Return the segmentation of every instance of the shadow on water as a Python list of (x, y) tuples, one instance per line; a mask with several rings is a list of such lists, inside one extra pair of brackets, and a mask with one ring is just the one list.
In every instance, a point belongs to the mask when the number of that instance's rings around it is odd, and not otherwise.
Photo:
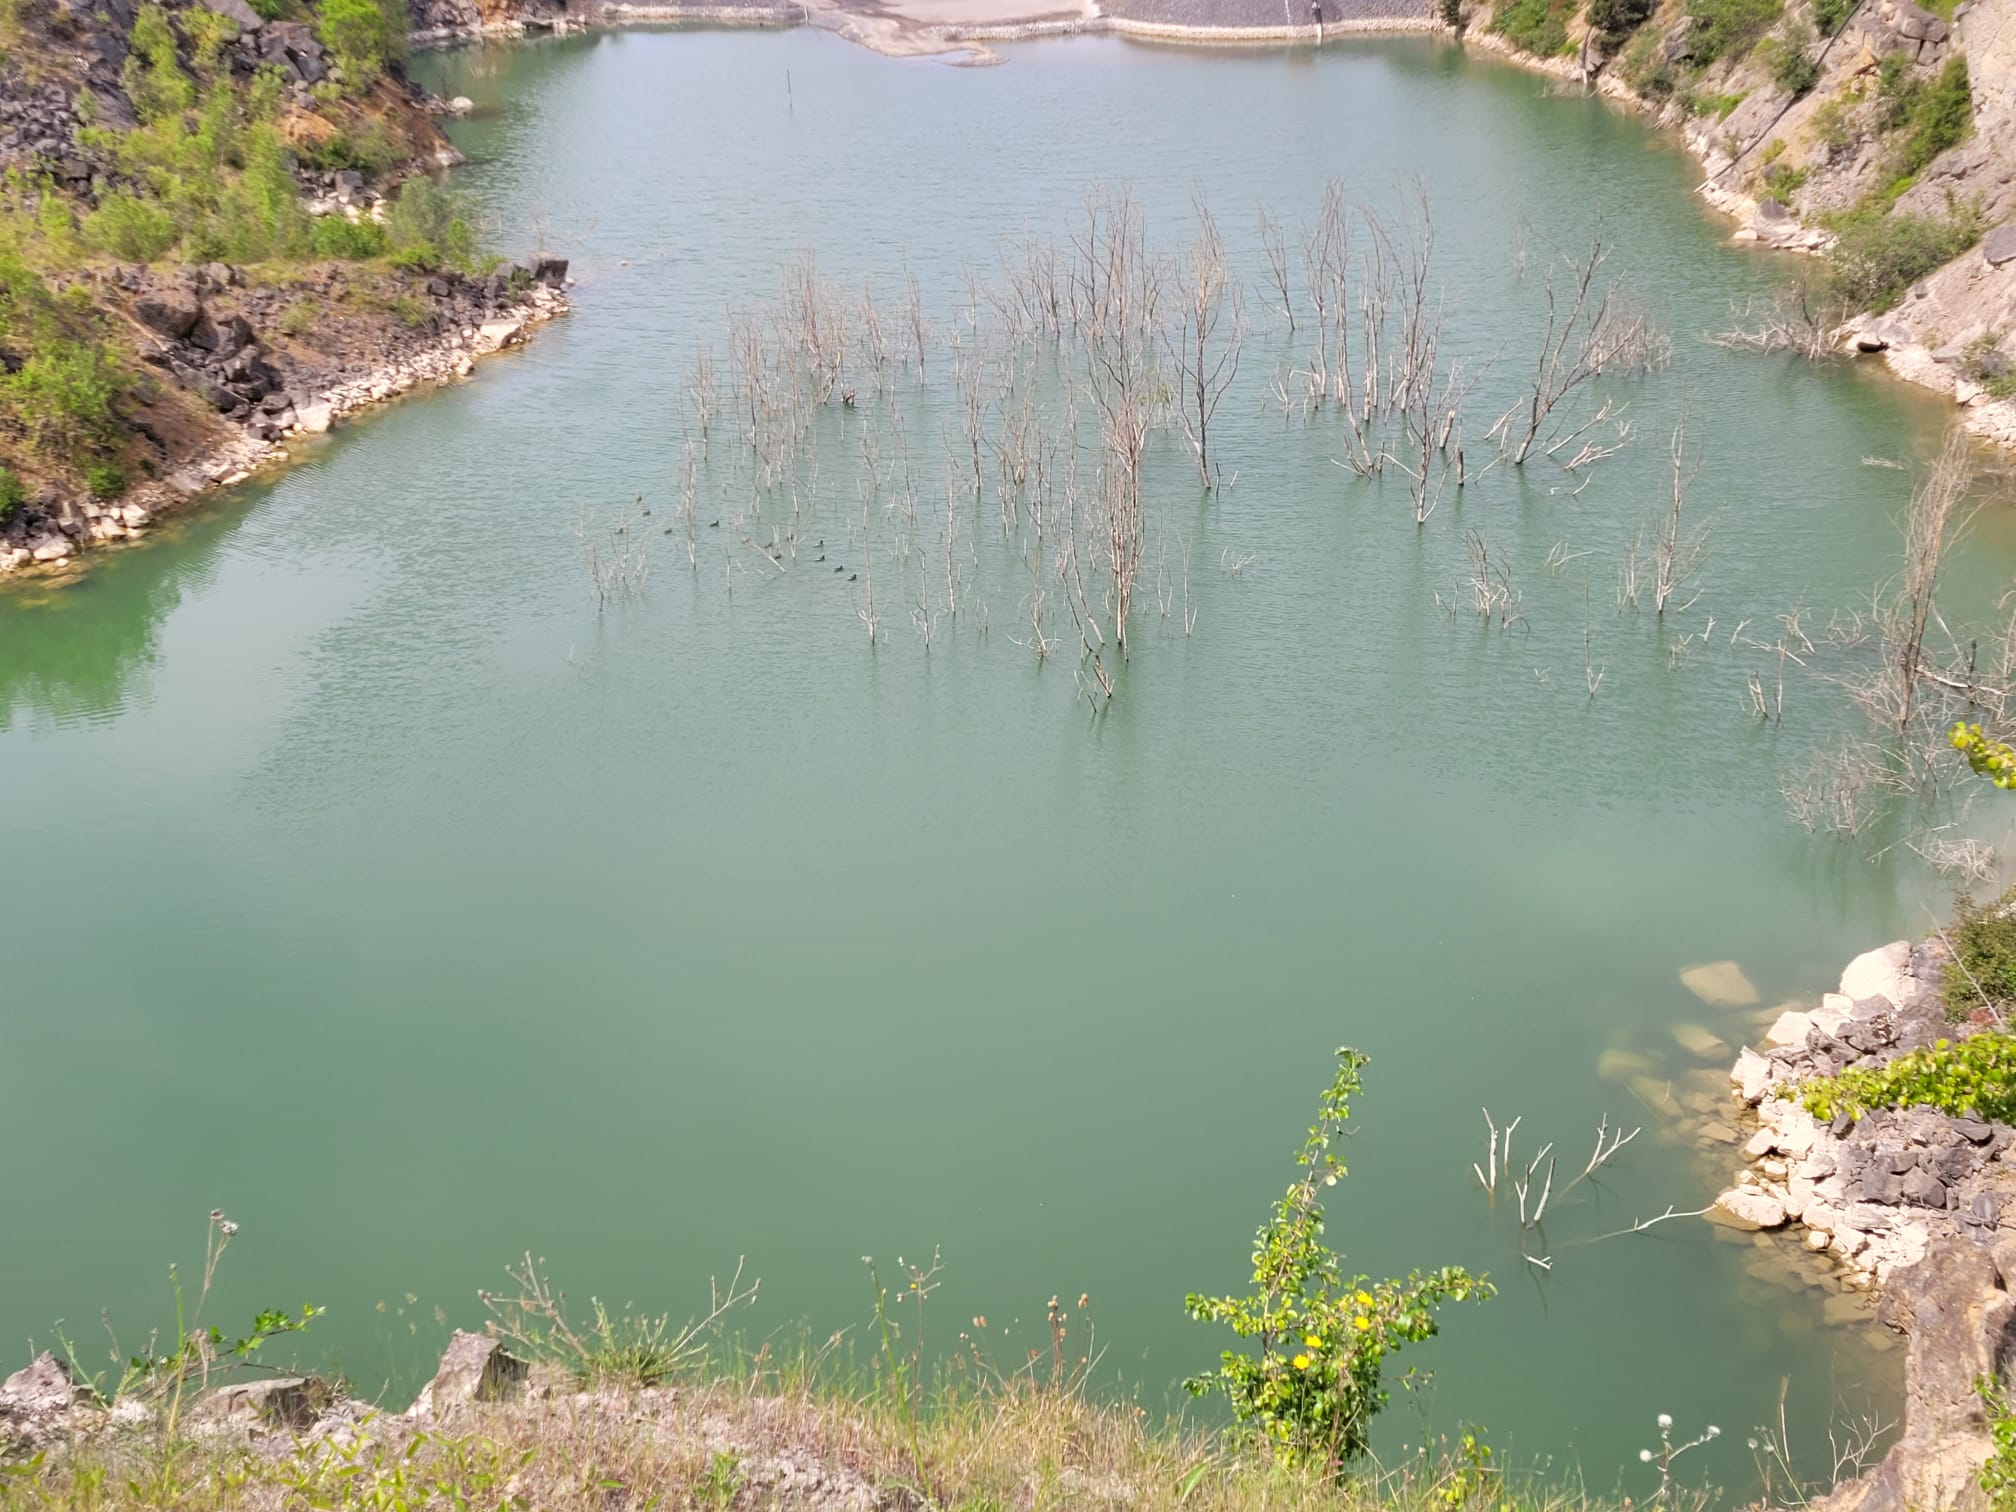
[(188, 595), (199, 595), (214, 581), (225, 546), (246, 516), (249, 500), (225, 498), (206, 502), (162, 523), (141, 544), (92, 555), (88, 569), (70, 577), (26, 579), (0, 587), (0, 730), (9, 730), (20, 716), (62, 724), (109, 719), (145, 695), (145, 681), (156, 666), (161, 627)]

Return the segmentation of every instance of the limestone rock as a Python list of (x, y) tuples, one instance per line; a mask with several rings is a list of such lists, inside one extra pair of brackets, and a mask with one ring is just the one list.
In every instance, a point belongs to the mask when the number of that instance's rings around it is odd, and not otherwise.
[(458, 1405), (504, 1399), (523, 1386), (529, 1366), (507, 1353), (498, 1339), (457, 1330), (443, 1355), (434, 1378), (426, 1385), (407, 1412), (409, 1418), (430, 1419)]
[(306, 434), (323, 434), (331, 429), (334, 419), (333, 408), (328, 402), (318, 402), (297, 406), (295, 413), (297, 429)]
[(1858, 956), (1851, 961), (1841, 977), (1840, 995), (1856, 1001), (1878, 996), (1885, 998), (1894, 1006), (1902, 1007), (1911, 995), (1913, 984), (1909, 976), (1910, 946), (1907, 941), (1898, 941)]
[(1718, 1061), (1726, 1059), (1728, 1052), (1728, 1044), (1700, 1024), (1681, 1023), (1672, 1026), (1672, 1033), (1676, 1042), (1685, 1050), (1703, 1060)]
[(1755, 1105), (1760, 1102), (1769, 1086), (1770, 1064), (1754, 1050), (1744, 1047), (1731, 1070), (1731, 1080), (1744, 1103)]
[(0, 1447), (15, 1441), (35, 1448), (62, 1434), (69, 1427), (73, 1412), (90, 1405), (93, 1397), (88, 1388), (75, 1381), (65, 1364), (47, 1351), (0, 1383)]
[(198, 1404), (198, 1415), (209, 1422), (306, 1429), (335, 1401), (335, 1390), (326, 1382), (314, 1377), (285, 1377), (226, 1385), (215, 1390)]
[(1804, 1046), (1814, 1025), (1814, 1016), (1807, 1011), (1787, 1010), (1776, 1019), (1765, 1033), (1764, 1043), (1767, 1048)]
[(1874, 1470), (1841, 1487), (1817, 1505), (1831, 1512), (1904, 1512), (1908, 1508), (1967, 1508), (1987, 1505), (1975, 1476), (1992, 1449), (1985, 1412), (1975, 1386), (1980, 1378), (2004, 1379), (2003, 1365), (2016, 1341), (2016, 1301), (2003, 1286), (1989, 1251), (1963, 1240), (1948, 1240), (1933, 1248), (1921, 1263), (1894, 1273), (1878, 1313), (1880, 1322), (1908, 1336), (1904, 1434)]
[(1759, 994), (1737, 963), (1729, 960), (1690, 967), (1680, 973), (1681, 982), (1696, 996), (1711, 1006), (1747, 1006), (1758, 1001)]
[(1752, 1230), (1778, 1228), (1786, 1222), (1786, 1214), (1780, 1199), (1756, 1188), (1738, 1187), (1724, 1191), (1715, 1201), (1709, 1215), (1712, 1220), (1737, 1229)]
[(1981, 244), (1982, 255), (1990, 267), (1997, 267), (2016, 259), (2016, 221), (1996, 227), (1985, 236)]

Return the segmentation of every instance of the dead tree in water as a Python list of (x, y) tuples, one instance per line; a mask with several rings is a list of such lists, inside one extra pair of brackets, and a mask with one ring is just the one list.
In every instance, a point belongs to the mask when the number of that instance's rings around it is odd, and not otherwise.
[(1178, 379), (1178, 417), (1194, 454), (1205, 489), (1215, 488), (1219, 474), (1209, 455), (1209, 430), (1218, 406), (1237, 378), (1244, 336), (1241, 285), (1226, 261), (1223, 244), (1211, 215), (1200, 199), (1197, 204), (1198, 240), (1180, 267), (1179, 300), (1175, 333), (1164, 332), (1164, 340)]
[(1271, 279), (1278, 297), (1281, 311), (1292, 335), (1296, 327), (1293, 299), (1289, 287), (1288, 260), (1285, 238), (1279, 223), (1272, 218), (1263, 205), (1259, 211), (1259, 237)]
[[(1537, 446), (1552, 458), (1616, 416), (1616, 406), (1606, 401), (1588, 416), (1557, 418), (1556, 412), (1601, 374), (1643, 372), (1664, 363), (1671, 346), (1645, 314), (1621, 299), (1616, 281), (1603, 281), (1601, 275), (1611, 250), (1599, 235), (1583, 258), (1551, 271), (1546, 286), (1547, 321), (1526, 395), (1505, 412), (1489, 433), (1501, 439), (1511, 464), (1522, 467)], [(1574, 460), (1595, 460), (1579, 453)]]
[(1082, 339), (1086, 355), (1090, 397), (1099, 416), (1102, 447), (1100, 537), (1109, 579), (1111, 638), (1124, 650), (1134, 588), (1145, 539), (1141, 470), (1161, 380), (1155, 359), (1163, 276), (1148, 254), (1140, 211), (1130, 194), (1100, 194), (1089, 203), (1085, 230), (1075, 240), (1074, 288), (1083, 316)]
[[(1686, 422), (1684, 416), (1673, 432), (1670, 450), (1670, 501), (1656, 539), (1653, 553), (1655, 573), (1654, 584), (1655, 615), (1663, 616), (1674, 595), (1689, 586), (1706, 556), (1706, 527), (1686, 525), (1682, 520), (1688, 494), (1700, 467), (1699, 457), (1689, 458), (1686, 445)], [(1698, 590), (1677, 607), (1678, 611), (1691, 606), (1699, 596)]]

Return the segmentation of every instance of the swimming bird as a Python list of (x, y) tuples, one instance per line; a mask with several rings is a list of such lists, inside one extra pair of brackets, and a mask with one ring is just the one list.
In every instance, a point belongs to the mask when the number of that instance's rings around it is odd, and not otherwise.
[(853, 582), (858, 580), (858, 574), (850, 574), (846, 581)]
[(709, 528), (718, 528), (721, 520), (717, 519), (716, 520), (709, 522)]

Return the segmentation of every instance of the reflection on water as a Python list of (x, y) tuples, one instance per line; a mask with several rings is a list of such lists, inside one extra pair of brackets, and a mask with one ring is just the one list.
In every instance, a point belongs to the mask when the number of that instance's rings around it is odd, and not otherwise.
[[(1223, 1343), (1180, 1316), (1186, 1291), (1230, 1288), (1338, 1042), (1375, 1055), (1330, 1228), (1355, 1270), (1464, 1263), (1502, 1284), (1415, 1361), (1436, 1371), (1432, 1426), (1482, 1420), (1508, 1452), (1646, 1495), (1637, 1457), (1659, 1412), (1725, 1428), (1702, 1473), (1744, 1483), (1747, 1429), (1786, 1410), (1800, 1454), (1823, 1457), (1830, 1415), (1893, 1390), (1894, 1356), (1758, 1243), (1679, 1221), (1611, 1238), (1652, 1213), (1703, 1203), (1731, 1162), (1698, 1141), (1723, 1052), (1870, 944), (1919, 928), (1939, 889), (1904, 864), (1808, 837), (1785, 821), (1779, 776), (1832, 736), (1838, 708), (1809, 688), (1769, 727), (1749, 716), (1734, 625), (1807, 601), (1852, 605), (1894, 560), (1900, 476), (1859, 459), (1926, 455), (1946, 415), (1862, 373), (1739, 359), (1693, 340), (1768, 274), (1699, 217), (1686, 162), (1633, 121), (1427, 40), (1210, 56), (1087, 40), (1017, 48), (985, 72), (875, 58), (816, 34), (633, 33), (430, 56), (431, 83), (477, 100), (463, 179), (514, 242), (556, 241), (582, 276), (575, 314), (467, 384), (356, 427), (241, 504), (206, 511), (63, 590), (0, 594), (0, 790), (49, 796), (11, 816), (0, 910), (64, 941), (13, 952), (0, 1024), (0, 1142), (48, 1154), (0, 1169), (0, 1203), (40, 1219), (6, 1237), (0, 1337), (44, 1336), (53, 1317), (151, 1318), (161, 1272), (220, 1204), (245, 1224), (227, 1304), (330, 1303), (323, 1345), (365, 1380), (410, 1379), (425, 1351), (387, 1323), (409, 1291), (467, 1326), (473, 1290), (530, 1246), (568, 1286), (679, 1310), (741, 1252), (765, 1284), (754, 1328), (859, 1321), (862, 1254), (946, 1252), (945, 1316), (1040, 1320), (1043, 1297), (1091, 1292), (1112, 1371), (1157, 1406)], [(1331, 433), (1247, 398), (1220, 415), (1229, 489), (1205, 500), (1173, 434), (1150, 485), (1196, 560), (1194, 636), (1150, 610), (1112, 710), (1090, 720), (1064, 660), (1043, 665), (1011, 636), (1024, 589), (974, 548), (992, 619), (866, 645), (858, 584), (758, 568), (735, 539), (659, 547), (643, 597), (597, 610), (574, 535), (581, 512), (678, 498), (682, 365), (809, 246), (836, 282), (921, 280), (942, 322), (1014, 237), (1063, 232), (1095, 183), (1129, 181), (1166, 245), (1200, 184), (1249, 267), (1259, 199), (1294, 225), (1337, 174), (1372, 199), (1413, 173), (1430, 187), (1454, 323), (1479, 347), (1528, 340), (1535, 299), (1510, 266), (1520, 228), (1573, 245), (1623, 184), (1617, 260), (1678, 341), (1673, 367), (1631, 395), (1645, 437), (1690, 405), (1712, 447), (1696, 494), (1716, 527), (1705, 601), (1680, 625), (1617, 610), (1614, 566), (1665, 486), (1657, 439), (1574, 493), (1557, 475), (1496, 476), (1416, 530), (1399, 491), (1353, 485)], [(1486, 1107), (1533, 1142), (1583, 1149), (1605, 1119), (1646, 1133), (1549, 1212), (1550, 1271), (1476, 1185)], [(1507, 632), (1450, 610), (1472, 529), (1488, 536), (1522, 586), (1524, 624)], [(856, 548), (855, 418), (823, 420), (816, 538)], [(1984, 602), (2016, 557), (1995, 521), (1952, 580)], [(1681, 973), (1733, 961), (1756, 1000), (1706, 1002)], [(721, 519), (739, 516), (732, 439), (708, 463)], [(941, 428), (920, 410), (915, 451), (940, 509)], [(1255, 333), (1256, 375), (1293, 359), (1279, 329)]]

